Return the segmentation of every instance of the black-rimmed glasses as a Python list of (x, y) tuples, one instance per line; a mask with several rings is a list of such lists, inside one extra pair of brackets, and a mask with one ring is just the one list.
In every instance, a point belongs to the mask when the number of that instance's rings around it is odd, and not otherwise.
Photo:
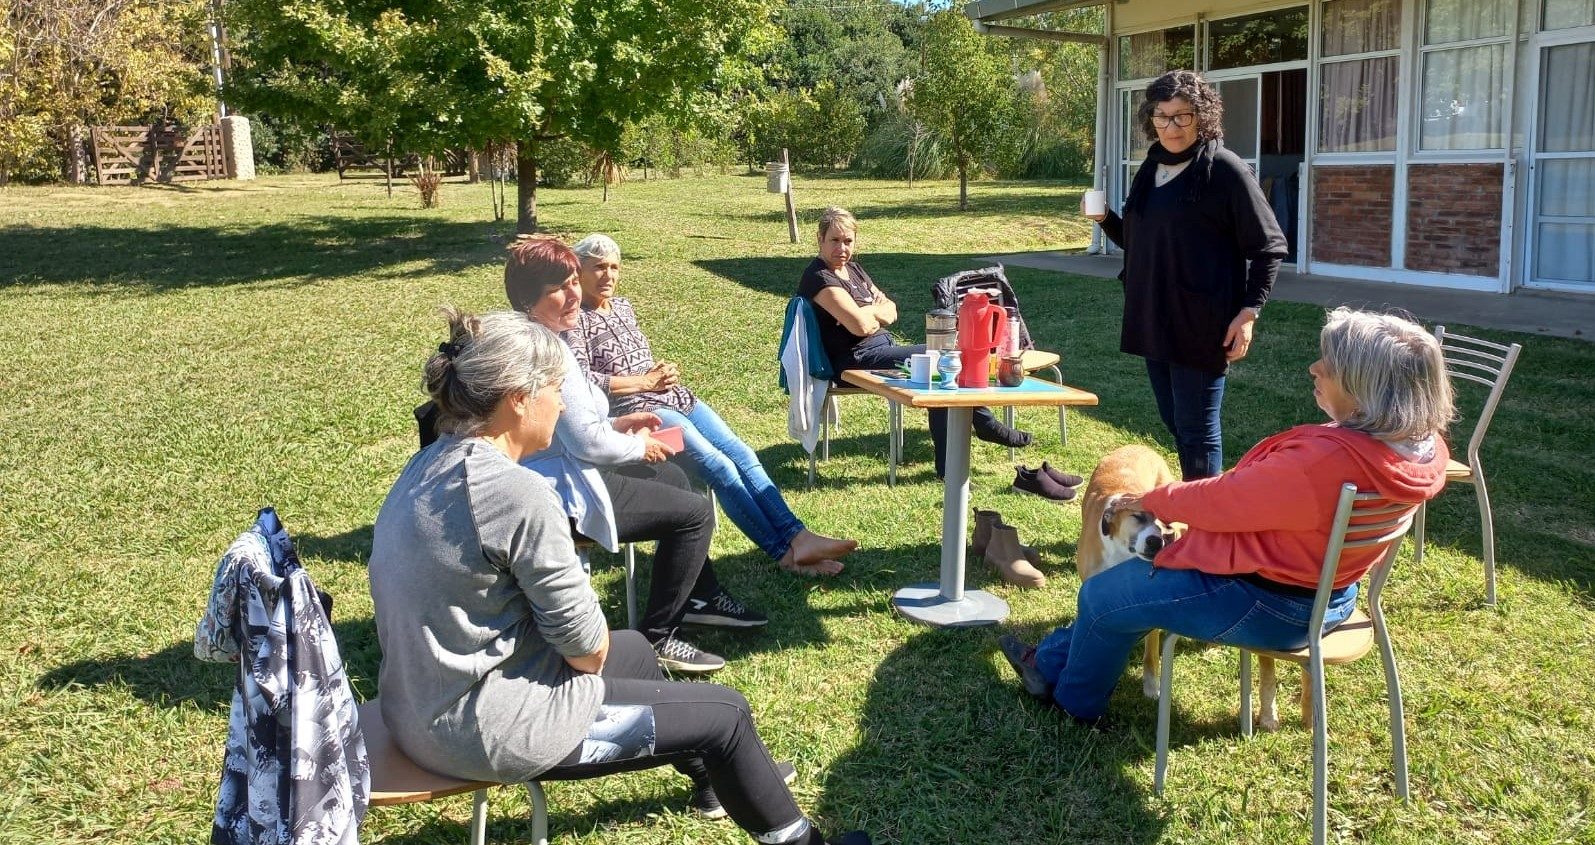
[(1192, 125), (1195, 119), (1195, 112), (1187, 111), (1169, 115), (1154, 113), (1151, 117), (1153, 125), (1159, 129), (1168, 127), (1172, 123), (1175, 127), (1186, 128)]

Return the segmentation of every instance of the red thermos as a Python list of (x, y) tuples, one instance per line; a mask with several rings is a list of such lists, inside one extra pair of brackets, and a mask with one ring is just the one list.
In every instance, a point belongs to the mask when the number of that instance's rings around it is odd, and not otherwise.
[(984, 388), (988, 386), (990, 357), (1004, 341), (1007, 330), (1006, 312), (1003, 307), (991, 302), (985, 292), (966, 292), (958, 311), (958, 344), (962, 367), (958, 380), (959, 386), (966, 388)]

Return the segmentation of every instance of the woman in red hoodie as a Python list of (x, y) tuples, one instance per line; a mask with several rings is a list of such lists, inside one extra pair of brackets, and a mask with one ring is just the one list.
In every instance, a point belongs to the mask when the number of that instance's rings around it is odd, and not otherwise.
[[(1320, 336), (1321, 357), (1310, 366), (1315, 400), (1332, 422), (1298, 426), (1260, 442), (1231, 470), (1215, 477), (1166, 485), (1142, 495), (1139, 505), (1164, 521), (1186, 523), (1186, 533), (1158, 554), (1155, 563), (1136, 557), (1097, 574), (1081, 586), (1075, 624), (1057, 629), (1032, 650), (1013, 637), (1003, 637), (1003, 651), (1032, 695), (1050, 698), (1075, 719), (1092, 723), (1101, 717), (1129, 656), (1150, 630), (1161, 629), (1196, 639), (1266, 650), (1296, 649), (1306, 645), (1306, 630), (1341, 484), (1349, 481), (1399, 503), (1420, 503), (1441, 492), (1449, 453), (1441, 435), (1454, 415), (1452, 394), (1438, 341), (1420, 326), (1401, 317), (1342, 309), (1331, 311)], [(1346, 549), (1324, 621), (1326, 631), (1344, 621), (1354, 609), (1358, 580), (1376, 562), (1381, 549)]]

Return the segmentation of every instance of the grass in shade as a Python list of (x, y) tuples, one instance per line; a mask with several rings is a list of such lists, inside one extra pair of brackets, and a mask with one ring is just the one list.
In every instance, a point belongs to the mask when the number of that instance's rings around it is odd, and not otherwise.
[[(484, 310), (502, 304), (500, 257), (508, 226), (489, 222), (487, 186), (445, 185), (442, 209), (420, 211), (414, 192), (314, 176), (178, 188), (116, 189), (10, 188), (0, 198), (0, 774), (0, 843), (192, 843), (207, 839), (233, 681), (231, 668), (195, 662), (189, 645), (219, 554), (265, 503), (277, 506), (316, 581), (336, 598), (335, 628), (358, 693), (375, 696), (379, 661), (365, 567), (374, 513), (413, 446), (421, 362), (442, 338), (441, 304)], [(1085, 245), (1078, 184), (978, 183), (963, 215), (951, 184), (800, 179), (801, 243), (789, 244), (780, 203), (758, 175), (625, 183), (603, 204), (598, 189), (540, 191), (543, 218), (565, 236), (608, 231), (626, 251), (622, 283), (659, 355), (682, 362), (685, 379), (757, 450), (798, 514), (819, 531), (863, 540), (842, 576), (816, 583), (782, 574), (723, 519), (712, 552), (731, 590), (772, 617), (767, 631), (692, 636), (732, 661), (715, 679), (746, 692), (773, 752), (798, 766), (797, 800), (829, 829), (867, 828), (884, 843), (1266, 843), (1307, 839), (1311, 735), (1297, 724), (1247, 741), (1237, 736), (1234, 652), (1187, 648), (1178, 663), (1169, 790), (1151, 795), (1155, 709), (1128, 677), (1111, 704), (1116, 727), (1099, 733), (1063, 721), (1025, 696), (995, 648), (998, 629), (928, 630), (901, 619), (887, 605), (896, 587), (936, 577), (941, 497), (921, 416), (908, 414), (907, 464), (896, 488), (885, 486), (886, 413), (879, 399), (844, 398), (841, 429), (815, 490), (804, 490), (805, 454), (785, 436), (785, 399), (776, 385), (776, 343), (784, 303), (809, 257), (818, 209), (836, 202), (859, 215), (861, 262), (901, 305), (903, 339), (918, 341), (932, 281), (987, 254)], [(1468, 488), (1447, 491), (1429, 512), (1430, 550), (1419, 567), (1405, 548), (1386, 601), (1407, 691), (1413, 801), (1393, 797), (1380, 669), (1374, 658), (1329, 673), (1332, 841), (1384, 843), (1594, 843), (1595, 654), (1595, 469), (1595, 345), (1458, 328), (1527, 347), (1485, 449), (1499, 537), (1500, 608), (1483, 608), (1478, 511)], [(1065, 380), (1101, 395), (1101, 407), (1070, 412), (1066, 446), (1050, 410), (1020, 409), (1019, 422), (1038, 436), (1021, 460), (1085, 472), (1111, 447), (1139, 441), (1169, 452), (1139, 361), (1116, 351), (1122, 297), (1116, 283), (1015, 268), (1010, 273), (1035, 337), (1062, 355)], [(660, 770), (549, 788), (556, 843), (748, 842), (732, 825), (690, 815), (684, 778)], [(1250, 358), (1233, 369), (1226, 406), (1226, 452), (1231, 462), (1266, 434), (1318, 419), (1306, 369), (1315, 356), (1321, 308), (1277, 302), (1265, 311)], [(1047, 586), (1019, 593), (974, 564), (967, 579), (1012, 603), (1011, 628), (1031, 639), (1074, 616), (1079, 510), (1012, 493), (1005, 450), (975, 446), (972, 503), (999, 510), (1046, 557)], [(364, 838), (391, 843), (463, 843), (470, 798), (371, 811)], [(521, 842), (529, 833), (523, 794), (505, 788), (492, 794), (492, 840)], [(615, 559), (599, 556), (594, 576), (613, 623), (624, 619)], [(1286, 702), (1300, 674), (1283, 669)]]

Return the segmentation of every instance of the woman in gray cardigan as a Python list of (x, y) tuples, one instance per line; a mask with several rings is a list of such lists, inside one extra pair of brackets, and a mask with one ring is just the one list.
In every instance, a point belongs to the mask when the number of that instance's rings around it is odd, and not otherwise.
[[(706, 815), (727, 814), (760, 842), (826, 845), (784, 784), (791, 767), (775, 763), (754, 730), (748, 703), (738, 692), (719, 685), (665, 681), (650, 643), (633, 631), (610, 633), (573, 547), (568, 517), (549, 483), (516, 461), (549, 446), (563, 403), (564, 355), (557, 337), (518, 314), (502, 312), (473, 317), (449, 310), (450, 338), (426, 364), (426, 386), (439, 408), (442, 437), (410, 459), (376, 517), (369, 574), (383, 659), (379, 679), (383, 716), (403, 751), (425, 767), (458, 778), (510, 782), (531, 779), (579, 779), (670, 764), (694, 780), (693, 805)], [(867, 845), (869, 837), (857, 831), (834, 841), (837, 845)]]

